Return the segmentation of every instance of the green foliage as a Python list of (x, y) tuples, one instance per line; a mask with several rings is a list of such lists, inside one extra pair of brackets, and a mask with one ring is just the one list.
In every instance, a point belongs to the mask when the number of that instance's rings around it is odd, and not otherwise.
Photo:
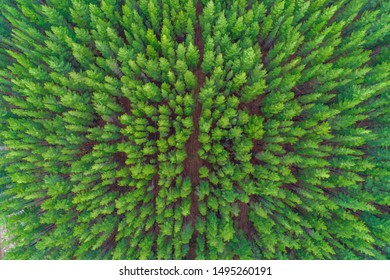
[(240, 1), (75, 0), (20, 1), (0, 0), (0, 220), (10, 232), (7, 259), (217, 259), (389, 259), (390, 156), (389, 91), (389, 5), (383, 1)]

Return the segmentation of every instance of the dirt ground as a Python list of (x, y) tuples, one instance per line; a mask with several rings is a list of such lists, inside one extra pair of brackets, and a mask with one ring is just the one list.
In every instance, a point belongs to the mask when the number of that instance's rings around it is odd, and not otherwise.
[[(201, 147), (201, 144), (198, 139), (199, 135), (199, 122), (202, 110), (202, 104), (199, 102), (198, 97), (200, 90), (203, 87), (206, 77), (201, 68), (201, 62), (203, 61), (204, 47), (204, 43), (202, 39), (202, 33), (199, 21), (199, 17), (202, 12), (202, 6), (199, 0), (196, 11), (197, 13), (198, 22), (195, 29), (195, 43), (199, 51), (199, 62), (196, 69), (194, 71), (197, 81), (197, 85), (194, 91), (193, 97), (195, 102), (195, 107), (192, 115), (193, 123), (193, 132), (185, 146), (187, 157), (183, 162), (184, 168), (183, 177), (190, 177), (193, 188), (194, 187), (200, 184), (199, 170), (203, 165), (203, 160), (199, 157), (198, 152)], [(191, 208), (188, 223), (192, 224), (195, 229), (196, 218), (198, 217), (198, 199), (193, 189), (191, 196)], [(198, 234), (195, 230), (190, 243), (190, 248), (188, 254), (188, 259), (195, 259), (196, 253), (196, 239)]]

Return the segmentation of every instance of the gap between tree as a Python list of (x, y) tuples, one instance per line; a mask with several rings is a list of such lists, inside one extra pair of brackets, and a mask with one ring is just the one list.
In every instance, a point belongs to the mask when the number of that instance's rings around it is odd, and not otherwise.
[[(199, 171), (203, 164), (203, 162), (198, 153), (201, 146), (201, 144), (198, 139), (199, 135), (199, 122), (202, 110), (202, 104), (199, 102), (198, 97), (199, 93), (205, 82), (206, 77), (201, 68), (201, 64), (203, 60), (204, 48), (204, 44), (202, 36), (202, 32), (199, 20), (199, 18), (202, 13), (202, 8), (201, 1), (198, 1), (196, 9), (197, 22), (195, 28), (195, 44), (199, 51), (199, 61), (194, 73), (197, 80), (197, 84), (193, 96), (195, 104), (193, 114), (192, 112), (193, 128), (194, 129), (185, 146), (187, 157), (183, 163), (184, 166), (183, 177), (189, 177), (191, 181), (192, 187), (198, 186), (200, 182)], [(193, 235), (190, 241), (190, 246), (187, 258), (190, 259), (195, 259), (196, 255), (196, 241), (198, 234), (195, 228), (196, 220), (198, 216), (198, 199), (194, 188), (191, 193), (191, 206), (189, 218), (187, 222), (191, 224), (194, 229)]]

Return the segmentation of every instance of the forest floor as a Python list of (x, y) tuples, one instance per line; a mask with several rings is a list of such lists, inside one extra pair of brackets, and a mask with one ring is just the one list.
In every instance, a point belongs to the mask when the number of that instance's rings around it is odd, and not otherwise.
[[(198, 153), (199, 149), (201, 148), (201, 144), (198, 139), (199, 135), (199, 122), (202, 110), (202, 105), (198, 98), (199, 93), (205, 82), (206, 77), (201, 68), (201, 64), (203, 60), (204, 48), (204, 43), (202, 37), (202, 32), (199, 21), (199, 17), (202, 13), (202, 6), (200, 1), (198, 1), (196, 12), (198, 21), (195, 28), (195, 44), (199, 51), (199, 56), (200, 58), (197, 66), (194, 72), (197, 80), (197, 84), (193, 96), (195, 104), (194, 110), (192, 115), (193, 125), (193, 131), (185, 147), (187, 158), (183, 161), (184, 169), (183, 176), (190, 178), (193, 187), (198, 186), (200, 182), (199, 171), (203, 164), (203, 162)], [(194, 189), (191, 194), (191, 208), (188, 223), (192, 224), (194, 228), (195, 228), (196, 219), (198, 215), (198, 199)], [(195, 259), (196, 255), (196, 241), (197, 235), (196, 228), (190, 243), (190, 247), (188, 255), (188, 259)]]

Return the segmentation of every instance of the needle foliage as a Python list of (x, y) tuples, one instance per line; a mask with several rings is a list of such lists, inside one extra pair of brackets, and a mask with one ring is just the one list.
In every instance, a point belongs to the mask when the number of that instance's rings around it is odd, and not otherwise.
[(390, 133), (389, 60), (390, 3), (386, 1), (340, 0), (211, 1), (179, 0), (0, 0), (0, 144), (0, 217), (6, 225), (10, 248), (4, 257), (13, 259), (390, 259)]

